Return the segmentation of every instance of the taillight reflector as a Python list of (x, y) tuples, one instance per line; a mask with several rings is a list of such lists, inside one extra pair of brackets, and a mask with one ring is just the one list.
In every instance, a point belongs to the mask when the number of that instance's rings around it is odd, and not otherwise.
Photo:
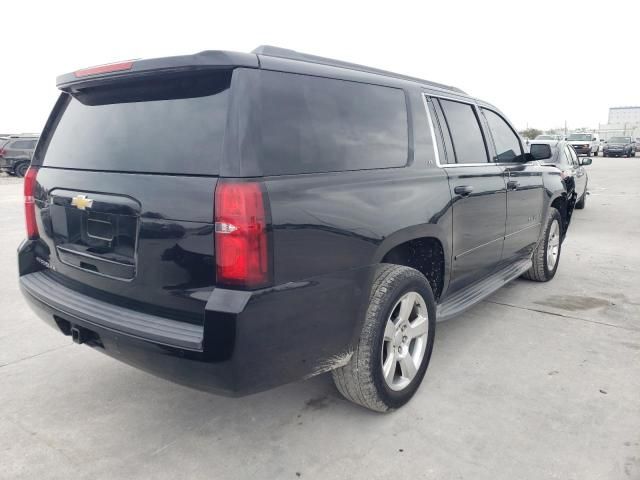
[(38, 227), (36, 222), (35, 201), (34, 197), (36, 185), (37, 168), (33, 167), (29, 167), (24, 178), (24, 198), (25, 216), (27, 235), (29, 239), (35, 239), (39, 237)]
[(269, 268), (267, 227), (263, 192), (261, 183), (255, 182), (240, 182), (219, 180), (215, 193), (215, 233), (216, 275), (218, 283), (238, 286), (246, 288), (257, 288), (267, 285), (270, 279)]
[(75, 77), (82, 77), (100, 74), (115, 72), (119, 71), (130, 70), (134, 63), (133, 59), (128, 61), (118, 62), (91, 67), (74, 72)]

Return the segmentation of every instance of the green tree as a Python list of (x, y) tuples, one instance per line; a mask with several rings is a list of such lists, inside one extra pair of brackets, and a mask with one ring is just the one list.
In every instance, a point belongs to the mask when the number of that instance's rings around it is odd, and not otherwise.
[(522, 136), (529, 139), (533, 139), (539, 135), (542, 134), (542, 131), (538, 129), (534, 128), (529, 128), (518, 133)]

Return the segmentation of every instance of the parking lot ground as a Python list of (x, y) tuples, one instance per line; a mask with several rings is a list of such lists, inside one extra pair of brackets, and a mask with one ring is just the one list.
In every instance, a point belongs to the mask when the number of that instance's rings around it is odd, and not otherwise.
[(589, 169), (591, 193), (584, 211), (576, 210), (555, 280), (544, 285), (519, 279), (456, 319), (438, 325), (433, 358), (421, 389), (405, 408), (388, 415), (374, 414), (342, 400), (326, 375), (241, 399), (217, 397), (175, 385), (123, 365), (84, 346), (77, 346), (35, 318), (18, 293), (15, 250), (24, 233), (20, 182), (0, 177), (0, 458), (0, 478), (103, 478), (318, 479), (373, 478), (482, 479), (640, 479), (640, 158), (612, 159), (598, 157)]

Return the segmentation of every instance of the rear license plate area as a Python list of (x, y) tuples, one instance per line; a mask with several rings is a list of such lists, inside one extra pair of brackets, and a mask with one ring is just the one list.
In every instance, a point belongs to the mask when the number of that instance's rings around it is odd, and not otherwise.
[(110, 221), (100, 219), (92, 218), (89, 216), (86, 220), (86, 229), (87, 237), (94, 239), (108, 242), (112, 242), (114, 237), (114, 230), (112, 222)]
[(73, 196), (59, 195), (52, 198), (50, 208), (51, 228), (59, 260), (63, 263), (92, 273), (125, 280), (134, 279), (136, 267), (136, 253), (138, 226), (138, 216), (130, 199), (111, 195), (91, 195), (92, 202), (90, 207), (78, 208), (72, 203)]

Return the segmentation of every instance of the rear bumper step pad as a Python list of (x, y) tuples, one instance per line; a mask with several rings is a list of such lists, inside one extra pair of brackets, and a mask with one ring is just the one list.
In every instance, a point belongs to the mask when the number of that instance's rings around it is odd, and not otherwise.
[(201, 351), (203, 346), (203, 327), (187, 323), (148, 314), (128, 309), (84, 295), (62, 285), (48, 276), (45, 270), (22, 276), (19, 281), (24, 291), (55, 310), (84, 322), (121, 333), (130, 335), (153, 342), (175, 347)]

